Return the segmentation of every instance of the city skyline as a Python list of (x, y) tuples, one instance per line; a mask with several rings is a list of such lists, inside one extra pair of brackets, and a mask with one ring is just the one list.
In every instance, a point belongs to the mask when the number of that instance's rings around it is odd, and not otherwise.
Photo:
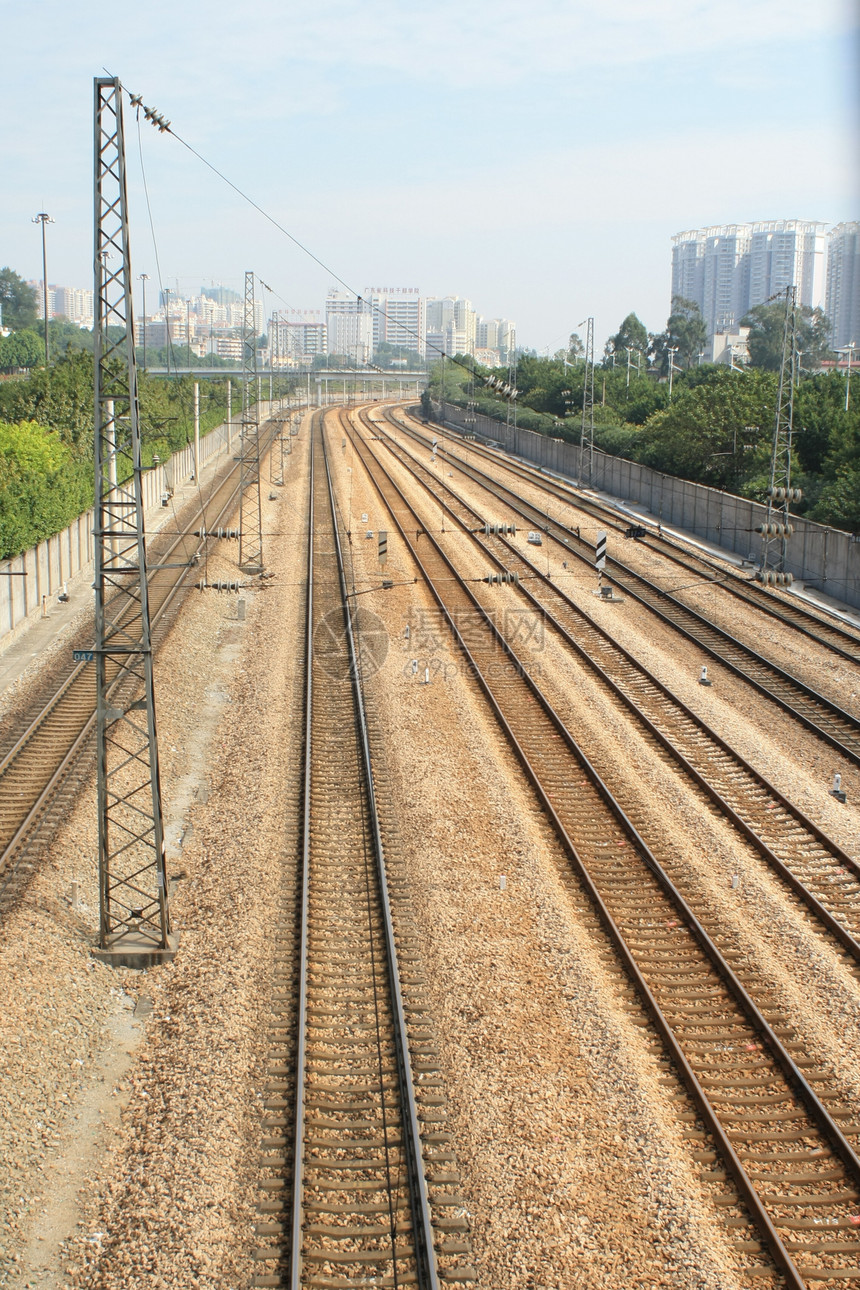
[(735, 329), (750, 310), (767, 302), (791, 285), (796, 287), (799, 304), (813, 308), (823, 308), (825, 302), (827, 241), (824, 222), (782, 219), (748, 224), (730, 224), (680, 232), (672, 237), (672, 298), (678, 296), (698, 304), (709, 336)]
[[(477, 0), (467, 11), (445, 0), (429, 14), (374, 0), (360, 6), (336, 0), (293, 14), (266, 0), (241, 13), (219, 2), (118, 12), (107, 25), (94, 3), (70, 9), (55, 0), (6, 11), (3, 36), (16, 55), (7, 68), (7, 101), (29, 105), (0, 143), (5, 199), (0, 217), (0, 258), (28, 279), (41, 277), (38, 210), (54, 217), (47, 233), (49, 279), (86, 285), (91, 254), (92, 77), (106, 67), (170, 119), (178, 133), (312, 251), (332, 271), (326, 273), (171, 137), (142, 124), (140, 138), (159, 259), (165, 280), (216, 278), (240, 288), (243, 270), (253, 267), (278, 293), (285, 308), (322, 299), (334, 274), (359, 293), (366, 283), (421, 281), (433, 296), (455, 288), (492, 316), (516, 317), (522, 344), (552, 351), (590, 314), (601, 340), (633, 309), (654, 332), (665, 326), (669, 279), (665, 248), (677, 229), (784, 217), (839, 222), (856, 218), (853, 10), (842, 0), (693, 4), (662, 0), (647, 9), (625, 0), (605, 12), (578, 1), (537, 0), (527, 14), (511, 0)], [(127, 109), (133, 269), (157, 281), (157, 267), (143, 190), (135, 115)]]
[[(323, 308), (276, 308), (271, 305), (271, 294), (258, 279), (254, 307), (257, 335), (269, 334), (269, 350), (287, 361), (322, 354), (342, 354), (359, 364), (367, 364), (382, 344), (413, 352), (418, 359), (469, 354), (488, 367), (507, 363), (516, 348), (516, 325), (507, 317), (488, 318), (474, 309), (471, 301), (458, 295), (427, 297), (416, 287), (367, 287), (357, 297), (336, 288), (329, 289)], [(179, 287), (158, 286), (156, 302), (143, 311), (145, 281), (134, 282), (141, 307), (135, 310), (137, 343), (159, 349), (168, 342), (189, 346), (201, 357), (207, 354), (235, 357), (244, 321), (244, 303), (238, 292), (216, 283), (186, 293)], [(70, 321), (83, 328), (92, 329), (93, 290), (48, 282), (48, 318)], [(44, 297), (41, 279), (27, 282), (35, 292), (39, 317), (43, 317)]]

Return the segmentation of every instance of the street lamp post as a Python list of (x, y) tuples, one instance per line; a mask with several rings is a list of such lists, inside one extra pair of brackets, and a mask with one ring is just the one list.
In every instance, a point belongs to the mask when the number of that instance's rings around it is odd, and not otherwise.
[(170, 323), (169, 306), (170, 288), (164, 288), (164, 311), (166, 331), (166, 339), (167, 379), (170, 380), (170, 362), (171, 344)]
[(668, 391), (669, 402), (672, 398), (673, 380), (673, 374), (675, 369), (674, 358), (675, 355), (678, 351), (678, 347), (669, 347), (667, 351), (669, 355), (669, 393)]
[(847, 364), (846, 387), (844, 409), (848, 413), (850, 404), (850, 387), (851, 371), (853, 354), (856, 348), (856, 344), (852, 341), (838, 352), (847, 354)]
[(146, 370), (146, 283), (149, 279), (149, 275), (145, 273), (140, 273), (139, 278), (142, 284), (142, 335), (143, 357), (143, 369)]
[(49, 354), (48, 311), (48, 287), (46, 263), (46, 224), (55, 222), (47, 213), (41, 212), (34, 217), (32, 223), (41, 224), (43, 270), (43, 303), (44, 325), (45, 365), (48, 368)]

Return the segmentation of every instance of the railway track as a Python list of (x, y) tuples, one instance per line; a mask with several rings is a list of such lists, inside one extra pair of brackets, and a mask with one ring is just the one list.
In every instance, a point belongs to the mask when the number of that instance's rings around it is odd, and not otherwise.
[(254, 1277), (254, 1286), (315, 1287), (322, 1290), (359, 1286), (419, 1286), (421, 1290), (476, 1281), (474, 1269), (461, 1260), (471, 1249), (456, 1164), (444, 1122), (444, 1097), (436, 1044), (421, 995), (414, 936), (409, 929), (405, 880), (389, 866), (384, 851), (356, 638), (357, 614), (349, 606), (348, 572), (344, 567), (320, 414), (315, 420), (310, 478), (303, 775), (300, 834), (299, 918), (288, 944), (298, 952), (284, 954), (273, 1001), (274, 1023), (287, 1009), (294, 1020), (294, 1045), (285, 1028), (270, 1056), (262, 1161), (265, 1220), (258, 1225), (258, 1236), (270, 1238), (254, 1252), (258, 1261), (272, 1266)]
[[(64, 664), (44, 688), (35, 714), (22, 721), (0, 757), (0, 909), (14, 899), (31, 870), (31, 855), (64, 816), (87, 770), (95, 721), (96, 684), (94, 667), (88, 663)], [(155, 647), (165, 638), (198, 564), (212, 539), (201, 539), (189, 530), (201, 524), (210, 532), (225, 524), (238, 504), (238, 468), (233, 464), (189, 521), (187, 530), (169, 540), (156, 536), (149, 546), (149, 597)], [(128, 612), (136, 612), (135, 603), (120, 595), (111, 604), (110, 615), (118, 621)], [(88, 648), (92, 645), (92, 626), (76, 639), (75, 647)]]
[[(785, 1284), (796, 1290), (818, 1282), (856, 1284), (860, 1277), (860, 1118), (833, 1075), (805, 1051), (770, 989), (753, 966), (738, 966), (739, 952), (721, 949), (725, 938), (719, 926), (708, 929), (668, 875), (665, 857), (651, 851), (516, 654), (415, 511), (373, 449), (344, 421), (358, 455), (445, 619), (460, 650), (549, 817), (568, 856), (579, 887), (613, 947), (632, 990), (686, 1094), (678, 1106), (710, 1200), (732, 1233), (742, 1276), (771, 1275), (777, 1268)], [(457, 624), (469, 623), (468, 647)], [(422, 532), (420, 553), (414, 534)]]
[[(636, 540), (691, 574), (717, 583), (729, 593), (757, 611), (790, 626), (853, 662), (860, 664), (860, 633), (824, 617), (802, 604), (789, 594), (769, 589), (704, 555), (692, 551), (680, 542), (670, 537), (651, 521), (645, 520), (646, 535)], [(597, 519), (603, 527), (614, 529), (621, 535), (633, 523), (639, 522), (634, 515), (619, 515), (617, 509), (578, 489), (566, 485), (555, 477), (505, 454), (494, 453), (483, 445), (470, 441), (470, 449), (496, 466), (501, 461), (505, 468), (524, 482), (539, 488), (561, 501), (574, 506)]]
[[(702, 616), (616, 558), (607, 556), (605, 578), (628, 596), (636, 600), (718, 662), (752, 686), (856, 765), (860, 765), (860, 720)], [(446, 449), (446, 459), (469, 478), (486, 489), (530, 528), (539, 531), (562, 546), (567, 554), (594, 569), (594, 546), (576, 532), (489, 475)], [(578, 506), (578, 499), (569, 499), (568, 505)], [(401, 421), (397, 427), (409, 431)]]
[[(469, 538), (486, 552), (498, 571), (515, 573), (519, 579), (519, 593), (540, 615), (542, 619), (635, 717), (658, 755), (680, 767), (702, 794), (750, 841), (757, 852), (856, 962), (860, 964), (860, 864), (833, 841), (630, 654), (585, 611), (576, 605), (517, 545), (516, 537), (481, 532), (487, 518), (456, 493), (452, 486), (406, 451), (402, 445), (387, 436), (382, 442), (401, 461)], [(361, 416), (369, 434), (379, 428)]]

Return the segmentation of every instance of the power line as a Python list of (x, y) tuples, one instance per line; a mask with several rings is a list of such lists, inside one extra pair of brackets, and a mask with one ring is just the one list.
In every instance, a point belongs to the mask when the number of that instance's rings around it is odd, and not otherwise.
[[(388, 316), (383, 307), (367, 300), (360, 293), (247, 193), (235, 183), (175, 130), (170, 122), (155, 109), (144, 105), (141, 95), (129, 94), (131, 104), (138, 112), (143, 109), (144, 117), (161, 133), (167, 133), (185, 148), (299, 249), (311, 259), (358, 301), (367, 303), (381, 317), (388, 321)], [(447, 357), (460, 368), (472, 374), (473, 368), (431, 343), (429, 347), (442, 357)], [(397, 327), (420, 342), (420, 335), (406, 324), (398, 320)], [(515, 392), (508, 396), (515, 402)], [(478, 372), (478, 379), (485, 380)], [(429, 344), (425, 339), (425, 347)]]

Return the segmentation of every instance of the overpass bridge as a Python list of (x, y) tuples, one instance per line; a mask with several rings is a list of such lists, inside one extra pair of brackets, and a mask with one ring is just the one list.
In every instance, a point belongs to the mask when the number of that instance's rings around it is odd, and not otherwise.
[[(425, 371), (384, 371), (373, 369), (309, 369), (260, 367), (257, 372), (258, 379), (268, 381), (280, 376), (295, 380), (299, 386), (304, 385), (310, 394), (315, 386), (326, 402), (338, 401), (350, 391), (354, 394), (359, 391), (371, 398), (378, 392), (381, 398), (401, 394), (404, 398), (419, 397), (429, 378)], [(148, 366), (146, 371), (153, 376), (192, 376), (196, 379), (228, 379), (240, 383), (243, 377), (242, 367), (188, 367), (172, 368)]]

